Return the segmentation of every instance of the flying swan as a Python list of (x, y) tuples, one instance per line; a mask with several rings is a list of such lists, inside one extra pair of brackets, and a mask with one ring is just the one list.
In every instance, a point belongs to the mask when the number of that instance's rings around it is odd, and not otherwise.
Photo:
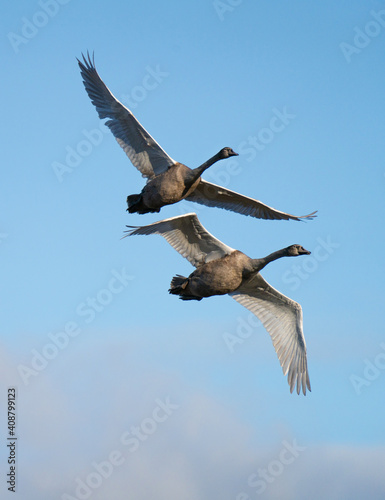
[(270, 335), (284, 374), (288, 376), (288, 383), (292, 393), (295, 387), (298, 395), (302, 391), (306, 395), (306, 389), (311, 390), (307, 366), (306, 345), (303, 331), (302, 308), (298, 303), (285, 296), (268, 284), (260, 274), (261, 270), (269, 263), (282, 257), (291, 257), (311, 254), (298, 244), (279, 250), (263, 258), (251, 259), (243, 253), (226, 245), (209, 233), (201, 224), (195, 212), (186, 215), (174, 217), (144, 226), (130, 226), (125, 236), (159, 234), (197, 269), (187, 278), (178, 274), (172, 279), (169, 292), (176, 295), (183, 300), (200, 300), (205, 297), (228, 294), (234, 299), (258, 317)]
[(257, 200), (242, 195), (217, 185), (207, 182), (200, 178), (203, 172), (217, 161), (237, 155), (231, 148), (225, 147), (198, 168), (191, 169), (181, 163), (174, 161), (159, 145), (143, 127), (129, 110), (115, 98), (100, 77), (95, 67), (94, 59), (88, 53), (86, 58), (83, 54), (83, 62), (78, 60), (85, 88), (101, 119), (108, 118), (107, 125), (133, 164), (147, 180), (146, 184), (140, 194), (134, 194), (127, 197), (128, 212), (141, 214), (159, 212), (162, 206), (176, 203), (184, 199), (208, 206), (221, 208), (257, 218), (265, 219), (290, 220), (312, 219), (316, 212), (303, 216), (295, 216), (272, 208)]

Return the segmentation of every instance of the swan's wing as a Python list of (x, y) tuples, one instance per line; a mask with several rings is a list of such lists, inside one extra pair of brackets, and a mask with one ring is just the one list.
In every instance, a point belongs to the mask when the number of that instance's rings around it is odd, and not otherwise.
[(270, 335), (281, 365), (284, 375), (288, 375), (288, 381), (291, 393), (297, 385), (297, 395), (301, 391), (306, 395), (306, 387), (311, 390), (307, 364), (306, 345), (303, 330), (302, 309), (299, 304), (279, 292), (268, 284), (259, 274), (258, 274), (245, 283), (234, 292), (229, 295), (256, 315), (260, 320)]
[(126, 226), (133, 229), (128, 230), (126, 236), (158, 234), (164, 237), (168, 242), (172, 246), (195, 267), (207, 262), (220, 258), (233, 252), (234, 250), (217, 239), (206, 230), (201, 224), (195, 213), (188, 214), (167, 219), (145, 226)]
[(118, 142), (125, 152), (135, 167), (141, 172), (143, 177), (151, 178), (162, 172), (175, 163), (151, 136), (142, 126), (135, 117), (125, 106), (116, 99), (101, 79), (95, 67), (94, 61), (88, 53), (87, 59), (83, 54), (83, 62), (78, 61), (85, 88), (101, 119), (109, 118), (106, 124), (110, 129)]
[(194, 192), (186, 198), (186, 200), (196, 202), (208, 206), (222, 208), (245, 215), (263, 219), (284, 220), (291, 220), (311, 219), (316, 217), (315, 212), (304, 216), (296, 216), (282, 212), (266, 205), (259, 201), (214, 184), (208, 182), (201, 179), (201, 180)]

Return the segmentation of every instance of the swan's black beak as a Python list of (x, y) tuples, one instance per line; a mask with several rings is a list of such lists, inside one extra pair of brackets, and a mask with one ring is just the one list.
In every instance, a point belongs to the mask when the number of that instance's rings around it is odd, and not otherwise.
[(311, 252), (303, 248), (300, 253), (306, 255), (310, 255), (311, 253)]
[(239, 154), (233, 151), (232, 151), (230, 155), (231, 156), (239, 156)]

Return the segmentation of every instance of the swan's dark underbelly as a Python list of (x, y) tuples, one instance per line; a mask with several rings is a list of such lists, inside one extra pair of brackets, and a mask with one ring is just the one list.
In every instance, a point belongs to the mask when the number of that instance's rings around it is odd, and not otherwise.
[(190, 275), (188, 285), (189, 292), (193, 295), (204, 297), (208, 297), (214, 295), (223, 295), (234, 291), (241, 285), (245, 275), (245, 267), (250, 259), (241, 252), (236, 251), (229, 255), (217, 260), (204, 264), (198, 268)]
[(201, 179), (199, 177), (192, 185), (189, 181), (187, 175), (192, 171), (182, 164), (177, 164), (148, 182), (142, 191), (142, 198), (145, 205), (152, 208), (161, 208), (162, 206), (175, 203), (188, 196), (196, 187)]

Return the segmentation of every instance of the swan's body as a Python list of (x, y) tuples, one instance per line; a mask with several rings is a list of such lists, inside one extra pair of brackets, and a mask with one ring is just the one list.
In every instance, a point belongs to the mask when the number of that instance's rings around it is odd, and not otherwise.
[(201, 166), (195, 169), (191, 169), (183, 164), (177, 163), (171, 166), (165, 171), (148, 180), (141, 193), (137, 195), (131, 195), (127, 197), (128, 209), (130, 213), (136, 212), (140, 214), (151, 212), (159, 212), (161, 208), (166, 205), (173, 204), (186, 198), (196, 189), (201, 180), (200, 174), (215, 162), (228, 157), (238, 155), (230, 148), (223, 148), (219, 153), (206, 162)]
[(231, 148), (224, 148), (216, 155), (196, 169), (191, 169), (184, 165), (173, 160), (159, 145), (143, 127), (129, 110), (113, 96), (98, 74), (94, 62), (88, 54), (88, 58), (83, 56), (83, 62), (78, 61), (85, 88), (101, 119), (110, 118), (106, 123), (133, 164), (148, 180), (146, 185), (140, 194), (127, 196), (128, 211), (140, 213), (159, 212), (162, 206), (175, 203), (183, 199), (196, 202), (207, 206), (218, 207), (254, 217), (265, 219), (290, 220), (313, 219), (315, 212), (304, 216), (296, 216), (276, 210), (254, 199), (239, 194), (201, 179), (200, 175), (216, 161), (236, 155)]
[(180, 276), (174, 278), (171, 284), (170, 293), (179, 295), (182, 300), (198, 300), (215, 295), (222, 295), (230, 293), (239, 288), (244, 280), (249, 278), (253, 272), (253, 268), (251, 264), (251, 259), (241, 252), (236, 250), (218, 259), (210, 261), (201, 265), (187, 278)]
[(127, 235), (139, 235), (160, 234), (184, 257), (197, 268), (188, 278), (177, 275), (172, 279), (169, 292), (177, 295), (184, 300), (200, 300), (208, 296), (228, 294), (242, 305), (251, 311), (261, 320), (271, 337), (285, 375), (287, 374), (291, 393), (296, 385), (298, 395), (301, 389), (305, 395), (307, 387), (311, 391), (307, 367), (306, 348), (302, 323), (302, 310), (300, 305), (271, 287), (260, 274), (260, 270), (276, 259), (286, 256), (307, 255), (311, 253), (299, 245), (292, 245), (260, 259), (251, 259), (240, 251), (232, 249), (211, 235), (200, 223), (196, 214), (188, 214), (129, 230)]

